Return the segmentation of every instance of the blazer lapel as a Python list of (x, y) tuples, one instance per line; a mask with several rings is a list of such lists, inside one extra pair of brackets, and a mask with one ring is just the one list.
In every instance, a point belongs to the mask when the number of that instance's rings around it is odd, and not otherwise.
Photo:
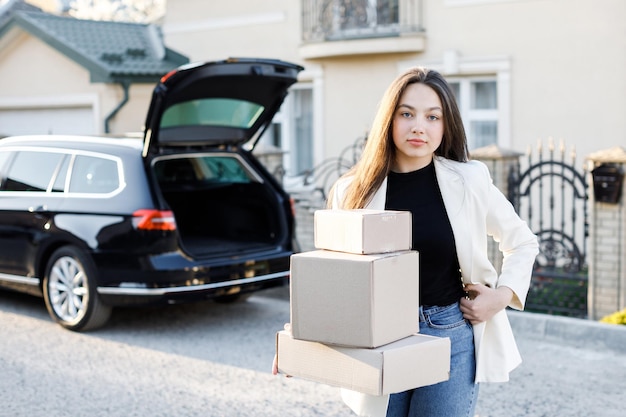
[[(462, 176), (444, 158), (435, 157), (434, 161), (436, 173), (444, 204), (448, 215), (455, 240), (455, 244), (464, 282), (469, 284), (472, 270), (473, 249), (471, 236), (472, 232), (471, 228), (473, 223), (469, 215), (468, 208), (466, 207), (467, 199), (464, 180)], [(366, 208), (380, 210), (384, 210), (385, 206), (387, 185), (387, 179), (386, 177), (381, 185)]]
[(443, 200), (453, 232), (455, 240), (455, 244), (464, 282), (469, 284), (471, 275), (473, 255), (472, 236), (472, 223), (467, 206), (468, 202), (466, 192), (465, 183), (461, 174), (454, 169), (445, 159), (441, 158), (435, 157), (434, 161), (436, 174)]

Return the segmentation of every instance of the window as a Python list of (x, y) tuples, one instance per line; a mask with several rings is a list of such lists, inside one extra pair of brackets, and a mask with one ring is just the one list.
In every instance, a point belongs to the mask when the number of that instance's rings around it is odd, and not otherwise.
[(312, 99), (312, 89), (308, 88), (294, 89), (292, 105), (292, 127), (290, 133), (291, 144), (290, 148), (293, 150), (290, 156), (290, 165), (295, 167), (295, 171), (299, 173), (313, 168), (313, 149), (312, 108), (313, 104)]
[(15, 158), (10, 166), (6, 179), (1, 190), (11, 191), (46, 192), (65, 155), (60, 153), (29, 151), (23, 151), (17, 153)]
[(449, 78), (449, 82), (457, 99), (462, 117), (464, 121), (468, 142), (469, 149), (474, 149), (498, 143), (498, 120), (499, 116), (498, 105), (497, 83), (495, 78), (489, 78), (477, 77), (459, 79)]
[(4, 179), (4, 169), (7, 162), (12, 154), (11, 152), (0, 152), (0, 181)]
[(313, 89), (311, 84), (305, 83), (299, 83), (293, 87), (282, 106), (280, 111), (275, 117), (272, 124), (264, 134), (261, 140), (263, 144), (278, 148), (284, 153), (282, 164), (288, 176), (296, 176), (312, 169), (314, 164), (313, 137)]
[(232, 157), (215, 157), (207, 157), (199, 158), (197, 162), (201, 169), (203, 177), (207, 180), (212, 182), (229, 183), (248, 183), (252, 181), (247, 171), (237, 159)]
[(183, 185), (187, 186), (192, 185), (199, 186), (213, 184), (248, 183), (259, 180), (242, 163), (239, 159), (229, 156), (205, 155), (203, 156), (188, 158), (169, 158), (156, 161), (154, 166), (156, 175), (160, 184), (164, 185), (177, 186)]
[(403, 0), (402, 5), (399, 0), (302, 0), (303, 18), (303, 41), (308, 42), (330, 41), (377, 37), (397, 36), (402, 33), (412, 33), (421, 30), (421, 0)]
[(59, 168), (51, 190), (53, 192), (64, 192), (67, 178), (67, 174), (69, 166), (70, 160), (69, 156), (63, 159), (63, 161)]
[(398, 24), (398, 0), (341, 0), (337, 9), (337, 13), (336, 17), (342, 30), (369, 28), (373, 28), (381, 25)]
[(102, 158), (82, 155), (78, 155), (75, 159), (72, 169), (69, 192), (80, 193), (109, 193), (115, 191), (119, 186), (119, 182), (118, 167), (116, 161)]

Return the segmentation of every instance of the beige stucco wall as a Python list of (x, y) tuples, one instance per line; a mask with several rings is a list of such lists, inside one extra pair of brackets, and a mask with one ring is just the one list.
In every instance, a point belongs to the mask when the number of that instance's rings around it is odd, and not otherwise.
[(226, 2), (218, 2), (202, 0), (168, 0), (164, 27), (166, 45), (189, 56), (191, 61), (198, 61), (222, 59), (229, 57), (261, 57), (278, 58), (290, 61), (298, 61), (297, 49), (300, 42), (300, 2), (296, 0), (274, 0), (260, 1), (246, 0)]
[[(3, 82), (2, 89), (3, 98), (14, 97), (44, 96), (57, 95), (61, 92), (68, 94), (84, 93), (89, 86), (89, 74), (87, 70), (78, 65), (43, 42), (25, 32), (20, 30), (18, 36), (9, 49), (4, 50), (0, 55), (0, 77), (4, 80), (13, 80), (13, 82)], [(37, 63), (46, 63), (38, 66)]]
[(426, 46), (424, 52), (408, 54), (382, 54), (311, 60), (304, 60), (299, 56), (301, 1), (281, 0), (259, 2), (248, 0), (226, 3), (205, 2), (200, 0), (169, 0), (164, 27), (166, 44), (196, 60), (219, 59), (229, 56), (259, 56), (280, 58), (300, 63), (320, 77), (321, 115), (316, 126), (321, 143), (318, 155), (333, 156), (367, 130), (383, 90), (404, 64), (444, 65), (444, 56), (454, 49), (459, 59), (467, 61), (495, 58), (506, 61), (510, 78), (510, 123), (508, 147), (520, 151), (546, 137), (563, 138), (568, 146), (575, 145), (580, 161), (590, 152), (625, 142), (626, 120), (626, 81), (622, 74), (626, 67), (626, 2), (622, 0), (529, 0), (475, 1), (466, 6), (454, 6), (459, 0), (423, 1)]
[(511, 58), (511, 105), (512, 113), (511, 133), (513, 147), (522, 151), (527, 144), (534, 144), (538, 138), (552, 137), (565, 139), (567, 144), (575, 144), (581, 157), (598, 150), (626, 141), (626, 118), (620, 116), (626, 109), (626, 81), (622, 74), (626, 67), (626, 2), (619, 0), (521, 0), (466, 7), (445, 8), (445, 1), (425, 1), (426, 22), (429, 43), (424, 59), (440, 57), (446, 49), (457, 49), (463, 57), (498, 55), (505, 55)]
[[(15, 29), (11, 35), (10, 47), (0, 48), (0, 79), (4, 80), (0, 94), (0, 109), (28, 109), (40, 107), (58, 108), (63, 107), (91, 107), (94, 111), (93, 131), (84, 133), (95, 134), (104, 133), (103, 120), (116, 108), (123, 98), (123, 87), (113, 84), (91, 83), (89, 71), (39, 39), (19, 29)], [(110, 122), (110, 133), (138, 132), (142, 129), (154, 84), (135, 84), (130, 89), (129, 100)], [(36, 65), (43, 62), (46, 65)]]
[[(129, 90), (129, 100), (109, 122), (109, 129), (112, 134), (143, 132), (145, 119), (149, 106), (152, 92), (156, 83), (153, 84), (133, 84)], [(104, 121), (107, 116), (110, 115), (123, 99), (123, 88), (118, 84), (108, 84), (96, 83), (93, 88), (98, 92), (102, 105), (101, 104), (100, 120)]]

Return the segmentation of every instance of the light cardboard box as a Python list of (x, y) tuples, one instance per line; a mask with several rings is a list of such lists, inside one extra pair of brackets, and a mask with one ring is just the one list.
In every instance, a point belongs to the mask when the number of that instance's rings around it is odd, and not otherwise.
[(409, 251), (380, 254), (361, 255), (323, 250), (295, 253), (291, 258), (290, 299), (292, 331), (294, 338), (355, 347), (377, 347), (419, 332), (419, 288), (418, 251)]
[(408, 250), (412, 248), (412, 220), (411, 213), (407, 211), (373, 210), (366, 209), (357, 209), (353, 210), (317, 210), (314, 214), (314, 248), (359, 254), (383, 253)]
[(304, 379), (344, 388), (376, 396), (399, 392), (448, 380), (450, 368), (450, 339), (417, 334), (377, 348), (371, 349), (343, 347), (315, 342), (299, 340), (292, 337), (288, 331), (283, 330), (277, 333), (277, 361), (279, 372)]

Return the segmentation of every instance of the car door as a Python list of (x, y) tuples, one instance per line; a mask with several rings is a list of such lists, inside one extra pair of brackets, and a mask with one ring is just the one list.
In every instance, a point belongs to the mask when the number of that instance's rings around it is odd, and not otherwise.
[(53, 216), (62, 194), (69, 156), (63, 152), (24, 149), (15, 149), (7, 159), (0, 189), (0, 272), (5, 280), (24, 280), (24, 283), (30, 283), (34, 277), (35, 263), (38, 247), (48, 232)]

